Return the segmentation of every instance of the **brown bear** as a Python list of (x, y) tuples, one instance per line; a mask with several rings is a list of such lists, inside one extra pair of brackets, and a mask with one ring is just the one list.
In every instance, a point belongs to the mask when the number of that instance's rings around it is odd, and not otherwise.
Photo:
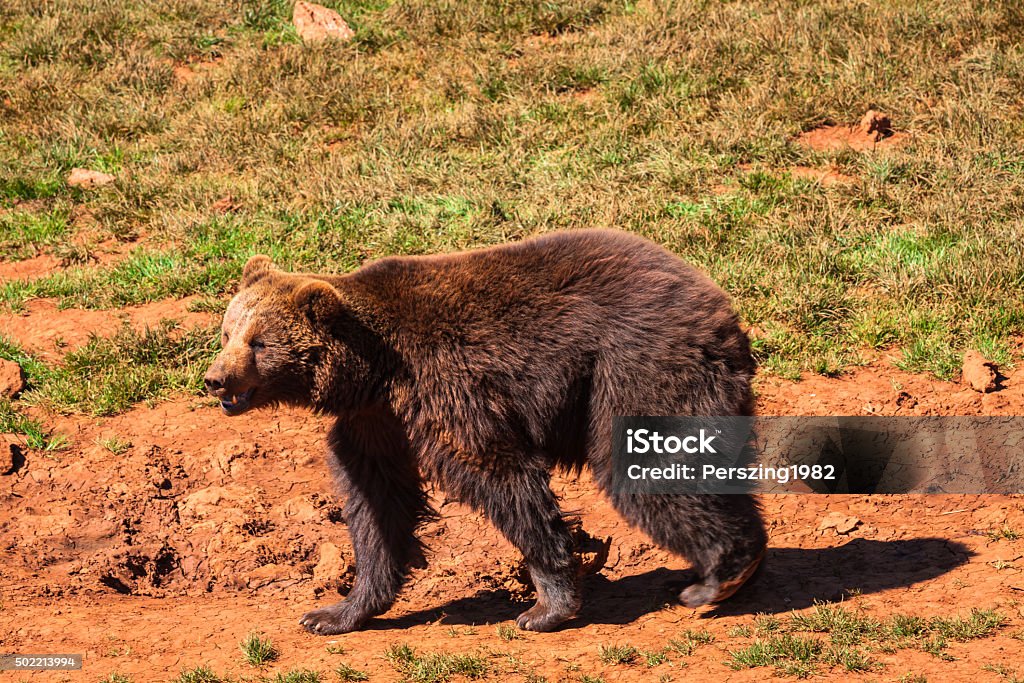
[(612, 230), (582, 230), (548, 234), (516, 243), (446, 255), (382, 258), (345, 275), (291, 274), (274, 269), (269, 258), (256, 255), (245, 265), (240, 290), (228, 306), (223, 322), (222, 351), (204, 378), (228, 415), (280, 403), (309, 407), (336, 418), (329, 434), (329, 463), (342, 493), (356, 561), (356, 581), (345, 601), (305, 614), (300, 623), (319, 634), (348, 633), (391, 607), (412, 565), (424, 559), (415, 530), (432, 513), (423, 489), (424, 478), (483, 513), (523, 554), (537, 593), (537, 603), (516, 619), (521, 628), (547, 632), (573, 617), (581, 606), (577, 555), (549, 479), (554, 467), (577, 472), (586, 465), (622, 516), (664, 547), (690, 560), (699, 578), (679, 595), (684, 605), (695, 606), (727, 598), (756, 568), (767, 542), (757, 502), (749, 495), (666, 495), (617, 493), (610, 484), (613, 415), (751, 415), (754, 406), (750, 381), (755, 370), (748, 341), (725, 295), (713, 282), (670, 252), (640, 237)]

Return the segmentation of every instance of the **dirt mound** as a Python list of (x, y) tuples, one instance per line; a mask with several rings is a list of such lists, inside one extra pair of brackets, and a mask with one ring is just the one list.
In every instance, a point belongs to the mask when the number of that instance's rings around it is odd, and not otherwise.
[(862, 118), (860, 124), (851, 126), (829, 124), (804, 132), (797, 137), (798, 143), (817, 151), (828, 151), (848, 148), (858, 151), (870, 151), (881, 148), (896, 146), (903, 143), (908, 137), (905, 133), (895, 131), (888, 116), (870, 109)]

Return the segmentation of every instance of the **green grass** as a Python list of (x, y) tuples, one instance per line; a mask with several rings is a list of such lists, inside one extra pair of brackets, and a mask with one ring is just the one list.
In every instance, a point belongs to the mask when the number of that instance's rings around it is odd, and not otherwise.
[[(16, 401), (0, 400), (0, 432), (22, 435), (29, 449), (57, 450), (68, 444), (67, 438), (52, 431), (39, 419), (26, 413), (26, 407), (35, 406), (57, 413), (81, 413), (100, 416), (119, 413), (139, 402), (150, 402), (180, 392), (197, 395), (202, 393), (202, 376), (216, 352), (219, 343), (214, 329), (180, 330), (174, 321), (164, 321), (155, 328), (134, 329), (126, 323), (111, 337), (93, 337), (84, 345), (70, 352), (58, 363), (48, 364), (7, 338), (0, 336), (0, 358), (17, 362), (26, 374), (26, 388)], [(129, 441), (116, 434), (99, 440), (98, 444), (116, 455), (126, 452), (132, 445)]]
[(790, 633), (771, 637), (766, 640), (757, 640), (746, 648), (730, 651), (728, 665), (735, 670), (748, 668), (772, 666), (784, 673), (802, 678), (814, 673), (814, 663), (819, 660), (823, 648), (819, 639), (795, 636)]
[(100, 446), (114, 455), (121, 455), (129, 451), (134, 444), (116, 435), (101, 439), (98, 443)]
[(668, 661), (668, 656), (665, 650), (651, 651), (653, 650), (640, 650), (639, 654), (646, 666), (652, 668)]
[(603, 663), (611, 665), (622, 664), (629, 664), (636, 661), (640, 653), (635, 647), (628, 645), (617, 645), (600, 646), (600, 658)]
[(520, 630), (516, 626), (509, 624), (499, 624), (496, 628), (496, 633), (501, 640), (509, 641), (523, 639), (524, 637)]
[(46, 248), (51, 247), (68, 236), (69, 228), (67, 211), (60, 209), (41, 214), (24, 211), (14, 211), (0, 215), (0, 257), (15, 260), (28, 258), (37, 255)]
[(986, 534), (989, 539), (993, 541), (1005, 540), (1008, 541), (1015, 541), (1024, 538), (1024, 534), (1004, 523), (1000, 528), (991, 530)]
[(298, 669), (285, 672), (279, 672), (275, 674), (273, 678), (263, 677), (260, 679), (266, 683), (323, 683), (323, 677), (321, 673), (315, 670), (303, 669)]
[(253, 667), (261, 667), (278, 659), (280, 654), (269, 638), (264, 637), (260, 634), (255, 632), (249, 634), (246, 638), (241, 641), (240, 646), (243, 656), (244, 661)]
[(195, 395), (202, 392), (202, 377), (216, 352), (218, 342), (215, 330), (199, 328), (183, 331), (169, 320), (156, 327), (137, 330), (126, 324), (113, 337), (93, 337), (83, 346), (68, 353), (60, 364), (43, 371), (21, 398), (22, 403), (44, 407), (53, 412), (109, 415), (121, 412), (138, 402), (155, 400), (175, 392), (187, 392)]
[[(883, 621), (841, 604), (820, 603), (808, 612), (794, 613), (784, 620), (764, 615), (756, 616), (754, 626), (730, 635), (741, 637), (754, 637), (754, 641), (741, 648), (730, 650), (727, 665), (734, 669), (772, 667), (780, 675), (805, 678), (818, 674), (824, 668), (855, 673), (871, 672), (884, 666), (873, 656), (876, 651), (891, 654), (901, 649), (919, 649), (945, 661), (955, 659), (946, 651), (950, 640), (962, 642), (991, 636), (1006, 623), (1006, 617), (997, 611), (974, 609), (966, 616), (928, 619), (896, 613)], [(812, 634), (828, 635), (828, 642)]]
[(14, 434), (22, 437), (29, 448), (48, 451), (60, 449), (67, 444), (66, 438), (60, 435), (54, 434), (40, 421), (26, 415), (7, 399), (0, 399), (0, 433)]
[(819, 604), (808, 614), (795, 614), (791, 617), (789, 626), (792, 630), (824, 633), (828, 633), (834, 643), (848, 645), (860, 643), (864, 638), (877, 634), (882, 628), (881, 624), (875, 619), (856, 611), (847, 609), (840, 605)]
[[(287, 0), (61, 3), (8, 0), (0, 9), (0, 93), (5, 115), (0, 142), (0, 259), (20, 258), (75, 242), (87, 228), (90, 240), (145, 238), (122, 262), (78, 266), (35, 280), (4, 283), (0, 303), (16, 310), (31, 296), (57, 297), (63, 306), (109, 307), (195, 294), (221, 302), (248, 254), (267, 250), (288, 267), (344, 272), (385, 253), (415, 254), (492, 244), (558, 228), (610, 225), (651, 236), (707, 272), (733, 295), (744, 320), (765, 331), (754, 347), (764, 370), (790, 378), (804, 371), (835, 375), (879, 349), (893, 349), (905, 369), (953, 379), (963, 350), (973, 346), (1004, 365), (1017, 360), (1012, 339), (1024, 331), (1024, 245), (1019, 198), (1024, 190), (1018, 83), (1024, 71), (1024, 16), (1014, 0), (919, 3), (742, 0), (726, 3), (668, 3), (585, 0), (459, 3), (428, 0), (331, 0), (357, 33), (352, 43), (305, 46), (294, 34)], [(900, 147), (873, 153), (808, 150), (795, 142), (796, 135), (826, 121), (854, 123), (869, 105), (884, 110), (913, 137)], [(118, 173), (118, 183), (92, 192), (69, 189), (63, 178), (76, 166)], [(827, 188), (792, 176), (786, 168), (834, 166), (857, 182)], [(211, 205), (226, 194), (235, 199), (236, 212), (215, 218)], [(175, 77), (174, 66), (191, 68), (196, 76), (186, 84)], [(93, 221), (68, 220), (86, 210)]]
[[(705, 630), (697, 631), (691, 630), (687, 630), (682, 633), (680, 637), (668, 640), (668, 648), (683, 656), (690, 656), (698, 647), (714, 642), (715, 635)], [(734, 634), (730, 633), (730, 635), (746, 635), (746, 633), (738, 634)]]
[(45, 363), (26, 351), (17, 343), (0, 334), (0, 358), (18, 363), (21, 367), (26, 376), (27, 383), (29, 387), (47, 372), (47, 367)]
[(1001, 628), (1006, 623), (1006, 617), (995, 610), (984, 610), (973, 608), (967, 617), (937, 618), (933, 619), (930, 625), (931, 629), (945, 638), (956, 641), (963, 642), (988, 636)]
[(402, 681), (410, 683), (444, 683), (457, 676), (472, 679), (484, 678), (488, 673), (489, 669), (486, 659), (480, 655), (439, 652), (421, 654), (406, 644), (394, 644), (385, 651), (385, 658), (402, 677)]
[(335, 668), (335, 674), (339, 680), (347, 683), (351, 683), (370, 680), (367, 673), (361, 670), (356, 669), (346, 664), (343, 663)]
[(183, 669), (177, 678), (171, 683), (221, 683), (225, 680), (208, 667), (201, 666), (190, 669)]

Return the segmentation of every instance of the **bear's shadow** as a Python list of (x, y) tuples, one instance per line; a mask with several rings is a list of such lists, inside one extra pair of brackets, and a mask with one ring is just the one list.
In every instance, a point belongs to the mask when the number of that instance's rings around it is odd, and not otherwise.
[[(907, 540), (885, 541), (855, 539), (841, 546), (816, 549), (792, 548), (769, 548), (762, 566), (751, 580), (728, 601), (695, 614), (700, 618), (762, 613), (777, 613), (809, 607), (816, 603), (837, 601), (849, 596), (905, 587), (935, 578), (969, 561), (974, 554), (961, 543), (940, 538), (921, 538)], [(563, 627), (570, 628), (590, 624), (629, 624), (646, 615), (668, 607), (685, 610), (675, 602), (675, 595), (693, 578), (690, 571), (659, 568), (613, 580), (600, 575), (587, 577), (584, 586), (584, 606), (579, 615)], [(532, 602), (515, 601), (505, 590), (486, 590), (432, 608), (413, 611), (398, 617), (372, 619), (366, 628), (376, 630), (396, 629), (436, 622), (452, 625), (468, 625), (500, 622), (513, 619)]]

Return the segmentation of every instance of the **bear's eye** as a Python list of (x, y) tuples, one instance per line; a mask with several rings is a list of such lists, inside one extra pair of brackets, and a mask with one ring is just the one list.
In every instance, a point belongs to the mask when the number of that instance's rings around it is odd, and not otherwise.
[(265, 347), (265, 343), (261, 341), (257, 340), (251, 340), (250, 343), (250, 347), (255, 351), (262, 351)]
[(230, 338), (228, 332), (224, 331), (222, 333), (222, 344), (225, 345), (227, 344)]

